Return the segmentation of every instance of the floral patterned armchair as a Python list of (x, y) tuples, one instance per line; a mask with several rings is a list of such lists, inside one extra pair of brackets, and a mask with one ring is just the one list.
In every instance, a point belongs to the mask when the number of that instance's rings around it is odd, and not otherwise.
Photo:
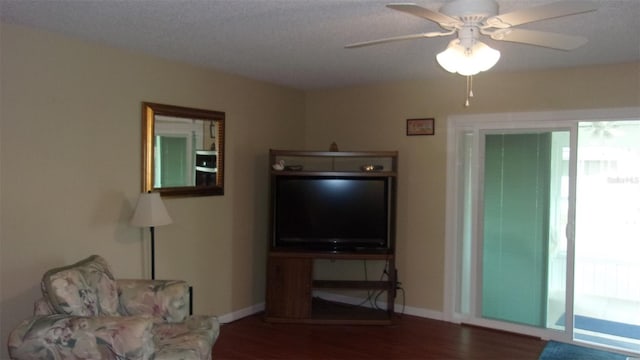
[(189, 293), (187, 284), (183, 281), (153, 280), (116, 280), (105, 260), (96, 254), (75, 264), (47, 271), (42, 278), (41, 286), (43, 295), (35, 304), (35, 316), (22, 322), (11, 333), (8, 340), (9, 353), (12, 359), (151, 359), (155, 360), (174, 359), (211, 359), (211, 350), (219, 332), (219, 324), (215, 316), (188, 316)]

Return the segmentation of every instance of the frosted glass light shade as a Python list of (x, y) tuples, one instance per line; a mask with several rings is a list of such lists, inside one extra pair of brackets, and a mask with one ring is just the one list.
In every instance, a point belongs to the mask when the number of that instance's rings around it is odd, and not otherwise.
[(468, 49), (461, 45), (459, 39), (455, 39), (449, 43), (447, 49), (436, 56), (438, 63), (447, 71), (453, 73), (459, 73), (460, 75), (469, 76), (474, 75), (482, 71), (490, 70), (498, 61), (500, 57), (500, 52), (477, 40), (474, 45)]
[(165, 225), (172, 223), (172, 221), (161, 198), (159, 193), (149, 192), (151, 193), (140, 193), (135, 210), (130, 222), (131, 225), (141, 227), (151, 227)]
[(447, 71), (452, 73), (456, 73), (461, 66), (461, 62), (465, 56), (463, 47), (459, 45), (459, 40), (456, 39), (451, 42), (450, 43), (445, 51), (439, 53), (436, 57), (437, 62)]
[(481, 42), (477, 42), (473, 47), (471, 57), (476, 65), (480, 71), (485, 71), (490, 69), (497, 63), (500, 58), (500, 51), (496, 50)]

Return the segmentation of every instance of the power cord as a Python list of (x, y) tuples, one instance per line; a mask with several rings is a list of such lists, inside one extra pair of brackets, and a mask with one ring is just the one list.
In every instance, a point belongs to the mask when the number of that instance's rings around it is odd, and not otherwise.
[(402, 284), (400, 281), (396, 281), (396, 291), (402, 292), (402, 310), (398, 313), (398, 317), (400, 317), (401, 318), (404, 314), (406, 306), (406, 296), (404, 288), (403, 289)]
[[(347, 307), (360, 307), (368, 303), (370, 308), (384, 311), (388, 309), (378, 306), (379, 298), (387, 290), (367, 290), (367, 296), (361, 302), (353, 304), (341, 304)], [(406, 294), (401, 282), (397, 280), (397, 271), (396, 273), (396, 280), (395, 291), (398, 292), (398, 291), (402, 293), (402, 309), (400, 313), (397, 313), (400, 318), (404, 314), (406, 306)], [(389, 271), (389, 262), (386, 262), (382, 272), (379, 279), (380, 281), (389, 280), (390, 276)], [(365, 281), (368, 281), (368, 271), (367, 260), (363, 260), (363, 265), (364, 277)], [(322, 299), (321, 297), (317, 297), (318, 299)]]

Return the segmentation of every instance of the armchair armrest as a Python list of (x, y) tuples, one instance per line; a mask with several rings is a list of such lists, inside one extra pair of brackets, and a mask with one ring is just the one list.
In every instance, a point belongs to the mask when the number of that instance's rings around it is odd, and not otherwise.
[(10, 333), (8, 341), (9, 354), (12, 359), (24, 360), (39, 359), (127, 359), (146, 360), (152, 358), (155, 351), (152, 331), (153, 321), (152, 317), (110, 317), (106, 316), (84, 317), (62, 314), (36, 316), (24, 321)]
[(156, 344), (156, 348), (155, 359), (189, 359), (193, 358), (202, 359), (211, 359), (211, 354), (212, 348), (219, 334), (220, 329), (220, 325), (217, 317), (204, 315), (190, 316), (183, 322), (178, 324), (156, 324), (153, 329), (154, 337)]
[(116, 282), (118, 291), (120, 306), (120, 313), (124, 315), (152, 315), (157, 321), (174, 323), (183, 321), (188, 314), (189, 294), (188, 284), (184, 281), (164, 280), (118, 279)]

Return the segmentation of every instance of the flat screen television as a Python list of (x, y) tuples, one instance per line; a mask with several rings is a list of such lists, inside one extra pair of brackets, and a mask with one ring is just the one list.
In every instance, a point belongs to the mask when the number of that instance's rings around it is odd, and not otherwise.
[(277, 176), (272, 190), (273, 242), (273, 248), (303, 251), (357, 252), (388, 252), (390, 247), (390, 233), (391, 179), (387, 177), (360, 177), (338, 176), (332, 177), (316, 176)]

